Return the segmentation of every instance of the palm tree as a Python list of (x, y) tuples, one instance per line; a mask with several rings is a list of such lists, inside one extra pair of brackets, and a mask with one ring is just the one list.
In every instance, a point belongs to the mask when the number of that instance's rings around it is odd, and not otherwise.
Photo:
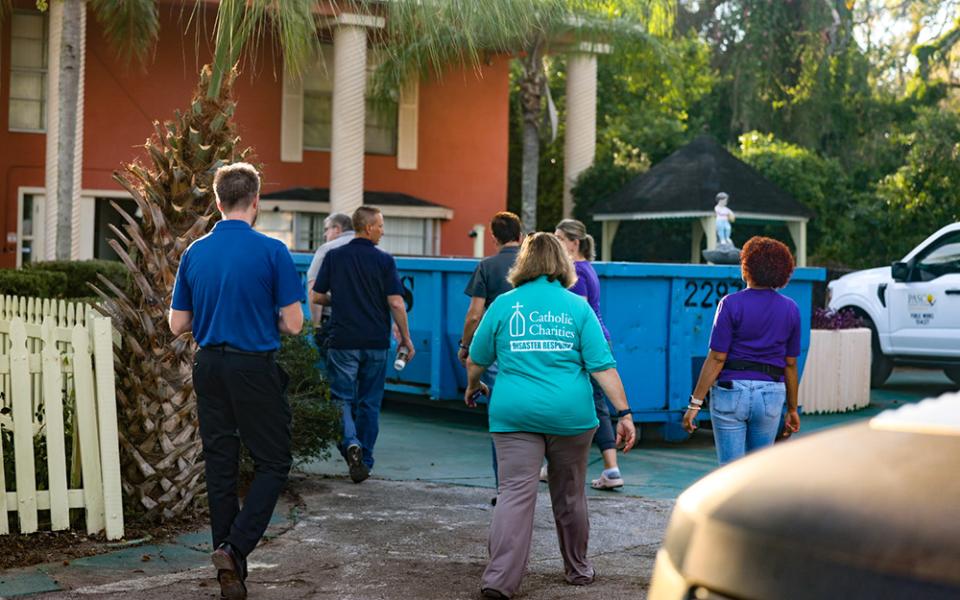
[[(67, 260), (71, 259), (72, 233), (72, 211), (74, 188), (75, 145), (78, 127), (77, 102), (80, 90), (81, 34), (82, 13), (85, 0), (53, 0), (62, 2), (64, 7), (57, 85), (59, 91), (58, 116), (59, 143), (56, 199), (57, 205), (56, 260)], [(112, 46), (121, 54), (144, 61), (160, 30), (155, 0), (87, 0)], [(11, 0), (1, 0), (0, 5), (0, 21), (11, 11)], [(37, 9), (44, 12), (49, 8), (49, 0), (36, 0)]]
[(165, 320), (181, 254), (191, 242), (208, 232), (217, 220), (212, 184), (215, 171), (224, 164), (253, 158), (252, 149), (242, 147), (232, 120), (236, 105), (230, 93), (238, 71), (234, 67), (266, 27), (272, 28), (280, 41), (287, 66), (297, 69), (317, 46), (316, 22), (312, 10), (316, 0), (243, 0), (222, 0), (218, 6), (213, 63), (202, 68), (199, 85), (189, 108), (161, 125), (158, 121), (145, 145), (147, 163), (135, 161), (114, 174), (115, 180), (131, 195), (143, 217), (140, 223), (114, 205), (127, 222), (122, 229), (112, 228), (115, 238), (109, 242), (131, 273), (131, 289), (123, 290), (103, 278), (97, 292), (104, 301), (99, 310), (111, 317), (122, 336), (123, 352), (116, 352), (124, 492), (147, 519), (166, 520), (185, 513), (204, 498), (203, 464), (191, 370), (196, 345), (190, 336), (173, 337)]

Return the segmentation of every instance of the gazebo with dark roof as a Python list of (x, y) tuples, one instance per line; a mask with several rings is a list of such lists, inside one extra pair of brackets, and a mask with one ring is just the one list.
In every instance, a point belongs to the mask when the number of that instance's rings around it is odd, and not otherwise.
[(785, 222), (795, 243), (798, 266), (806, 266), (806, 225), (814, 213), (747, 164), (735, 157), (709, 135), (701, 135), (629, 182), (620, 190), (599, 203), (594, 209), (593, 219), (603, 224), (602, 260), (611, 260), (612, 242), (620, 223), (627, 220), (672, 219), (679, 218), (692, 219), (692, 262), (700, 263), (700, 246), (703, 235), (707, 235), (707, 250), (716, 247), (715, 231), (716, 219), (714, 211), (716, 194), (722, 191), (730, 195), (729, 206), (739, 220)]

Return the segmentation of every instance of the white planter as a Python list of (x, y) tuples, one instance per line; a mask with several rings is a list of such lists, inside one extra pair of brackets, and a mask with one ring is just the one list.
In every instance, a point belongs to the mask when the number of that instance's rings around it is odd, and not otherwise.
[(809, 348), (799, 390), (799, 403), (803, 408), (803, 413), (808, 414), (841, 412), (863, 408), (869, 405), (870, 395), (871, 331), (867, 328), (840, 330), (812, 330)]

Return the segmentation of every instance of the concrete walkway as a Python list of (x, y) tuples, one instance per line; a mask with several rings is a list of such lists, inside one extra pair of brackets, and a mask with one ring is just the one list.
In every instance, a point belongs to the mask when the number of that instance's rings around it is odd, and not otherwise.
[[(339, 598), (361, 600), (402, 598), (451, 599), (476, 597), (477, 583), (486, 559), (486, 536), (492, 509), (488, 502), (493, 493), (489, 438), (480, 415), (457, 410), (392, 403), (385, 408), (373, 479), (356, 486), (343, 477), (346, 470), (340, 457), (309, 465), (290, 484), (295, 499), (278, 509), (268, 540), (251, 558), (251, 597), (269, 599), (304, 598)], [(644, 598), (654, 557), (676, 495), (716, 466), (710, 430), (702, 430), (683, 445), (647, 442), (620, 460), (628, 484), (621, 492), (588, 492), (591, 512), (591, 553), (601, 576), (593, 587), (575, 588), (564, 584), (548, 498), (543, 492), (539, 501), (533, 553), (522, 591), (526, 599), (593, 597), (608, 599)], [(42, 593), (44, 598), (217, 598), (218, 588), (208, 561), (209, 546), (206, 530), (179, 537), (173, 544), (132, 546), (99, 556), (0, 573), (0, 598)], [(844, 415), (804, 417), (802, 434), (872, 416), (885, 408), (937, 395), (951, 386), (938, 371), (897, 371), (886, 388), (873, 392), (871, 408)], [(593, 451), (590, 477), (600, 474), (600, 455)]]

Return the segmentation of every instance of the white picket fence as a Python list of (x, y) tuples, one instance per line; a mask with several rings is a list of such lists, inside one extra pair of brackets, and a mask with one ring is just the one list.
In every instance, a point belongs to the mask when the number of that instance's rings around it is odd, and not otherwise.
[[(0, 534), (9, 533), (7, 511), (17, 512), (20, 533), (32, 533), (39, 529), (39, 511), (48, 511), (52, 531), (70, 528), (70, 509), (84, 509), (87, 533), (105, 532), (108, 539), (123, 538), (123, 521), (113, 351), (114, 338), (110, 320), (97, 314), (86, 305), (39, 299), (7, 296), (0, 299), (0, 429), (13, 434), (13, 455), (3, 447), (4, 436), (0, 435)], [(45, 438), (48, 479), (45, 490), (37, 488), (35, 439)], [(13, 458), (16, 491), (8, 491), (2, 466)], [(72, 424), (72, 451), (68, 457), (65, 436), (65, 418)]]

